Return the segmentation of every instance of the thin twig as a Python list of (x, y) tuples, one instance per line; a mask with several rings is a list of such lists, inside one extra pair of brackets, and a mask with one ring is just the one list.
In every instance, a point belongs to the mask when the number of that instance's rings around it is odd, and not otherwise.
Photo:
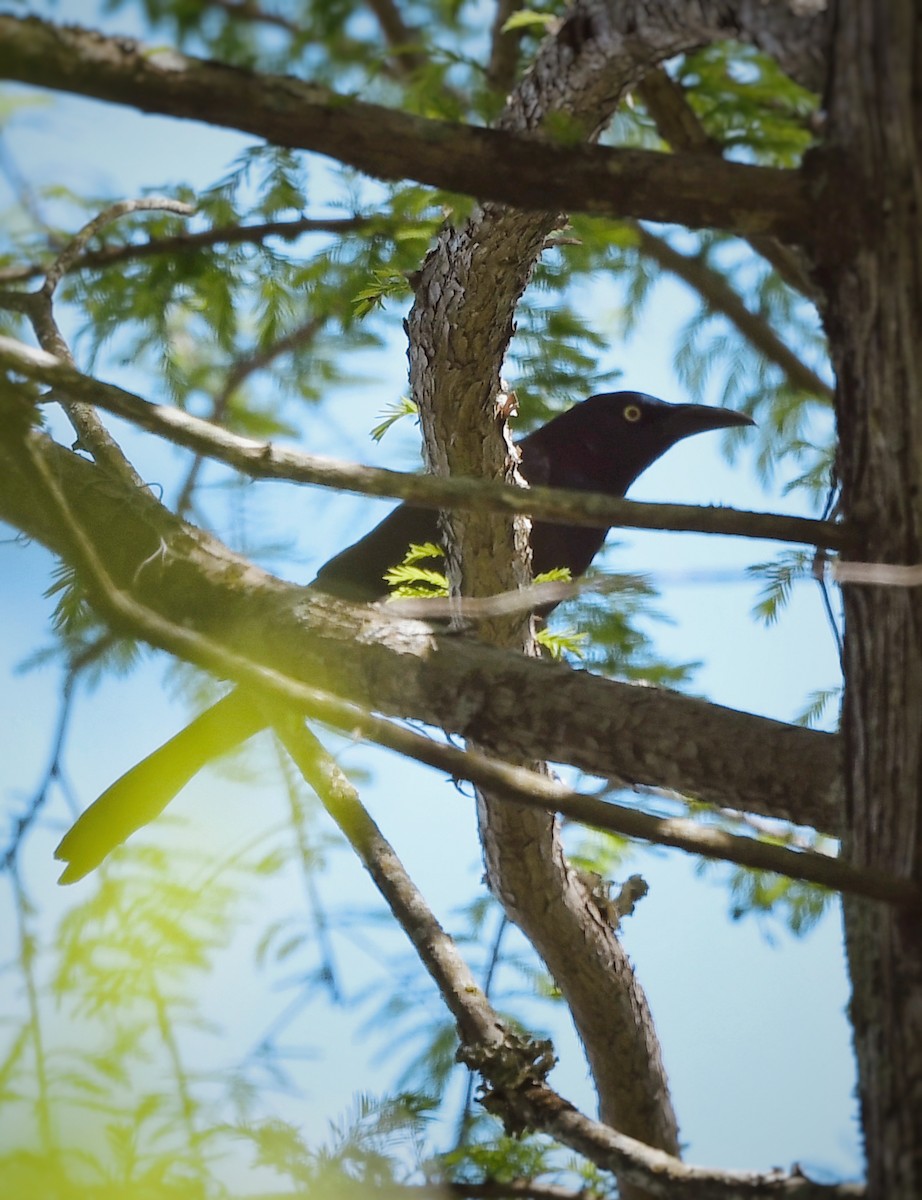
[[(268, 346), (260, 348), (237, 361), (229, 372), (223, 387), (213, 399), (208, 420), (219, 425), (223, 420), (235, 393), (250, 376), (267, 367), (277, 358), (287, 353), (302, 349), (314, 339), (325, 324), (325, 317), (311, 317)], [(176, 512), (183, 516), (187, 510), (206, 455), (202, 451), (197, 451), (180, 489), (176, 503)]]
[(136, 212), (153, 211), (164, 211), (183, 216), (192, 216), (195, 212), (194, 206), (166, 197), (149, 197), (121, 201), (113, 204), (84, 225), (71, 239), (46, 273), (41, 292), (51, 299), (60, 280), (80, 257), (88, 242), (107, 225), (122, 217)]
[[(305, 234), (324, 233), (340, 235), (353, 232), (373, 232), (381, 223), (381, 219), (373, 215), (357, 215), (351, 217), (337, 218), (308, 218), (247, 224), (224, 225), (192, 233), (184, 233), (123, 245), (109, 246), (87, 251), (69, 263), (66, 272), (87, 269), (98, 269), (155, 256), (188, 253), (218, 245), (260, 244), (271, 238), (292, 241)], [(47, 268), (36, 262), (0, 269), (0, 284), (25, 282), (44, 273)]]
[(229, 16), (236, 19), (264, 24), (283, 29), (294, 37), (302, 36), (304, 28), (294, 21), (280, 14), (263, 9), (253, 0), (206, 0), (206, 5), (221, 9)]
[[(22, 298), (27, 313), (41, 347), (76, 371), (74, 359), (54, 317), (53, 299), (56, 288), (64, 274), (80, 256), (88, 242), (105, 226), (120, 217), (137, 211), (167, 211), (182, 215), (190, 215), (195, 211), (192, 206), (165, 197), (151, 197), (117, 202), (88, 222), (74, 235), (49, 268), (38, 291)], [(60, 399), (61, 405), (76, 433), (80, 447), (92, 455), (95, 461), (112, 475), (136, 487), (143, 486), (143, 482), (99, 418), (90, 401), (78, 399)]]
[[(553, 1134), (593, 1162), (657, 1196), (676, 1200), (685, 1195), (714, 1200), (779, 1196), (829, 1200), (863, 1196), (863, 1188), (815, 1184), (801, 1174), (722, 1172), (693, 1167), (585, 1117), (544, 1083), (544, 1074), (553, 1061), (546, 1046), (521, 1038), (508, 1027), (476, 984), (452, 939), (441, 927), (395, 853), (358, 798), (357, 792), (333, 759), (304, 725), (280, 714), (275, 729), (298, 766), (360, 858), (439, 988), (442, 998), (458, 1022), (462, 1043), (460, 1058), (478, 1069), (493, 1089), (488, 1095), (490, 1108), (517, 1123)], [(506, 1194), (539, 1200), (577, 1200), (573, 1193), (528, 1190)], [(454, 1193), (484, 1198), (503, 1194), (487, 1186), (466, 1191), (462, 1183)]]

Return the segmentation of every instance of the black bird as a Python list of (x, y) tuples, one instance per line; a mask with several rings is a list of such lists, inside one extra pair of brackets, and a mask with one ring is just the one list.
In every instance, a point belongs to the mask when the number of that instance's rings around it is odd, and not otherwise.
[[(623, 496), (639, 475), (679, 440), (701, 432), (754, 423), (742, 413), (692, 404), (673, 405), (637, 392), (618, 392), (593, 395), (519, 441), (522, 473), (530, 484)], [(120, 778), (84, 812), (58, 846), (55, 856), (67, 864), (59, 881), (67, 884), (81, 879), (137, 829), (150, 822), (205, 763), (240, 744), (264, 726), (264, 719), (237, 689), (217, 703)], [(311, 586), (327, 594), (353, 601), (376, 601), (388, 593), (383, 574), (403, 559), (411, 543), (439, 542), (437, 511), (402, 504), (369, 533), (322, 567)], [(602, 546), (609, 529), (534, 522), (531, 534), (534, 574), (566, 566), (574, 579), (583, 574)]]

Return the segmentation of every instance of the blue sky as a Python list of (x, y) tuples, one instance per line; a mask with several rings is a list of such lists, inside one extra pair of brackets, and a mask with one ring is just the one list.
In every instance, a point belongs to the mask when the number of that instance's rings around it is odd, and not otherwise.
[[(640, 850), (631, 866), (650, 882), (651, 892), (625, 926), (624, 936), (657, 1020), (689, 1160), (720, 1166), (759, 1168), (796, 1162), (848, 1176), (860, 1170), (853, 1096), (854, 1072), (844, 1011), (847, 993), (838, 909), (799, 941), (775, 923), (767, 930), (752, 919), (731, 922), (720, 869), (700, 876), (693, 861), (675, 852)], [(765, 629), (750, 618), (759, 587), (741, 578), (715, 587), (675, 583), (666, 588), (659, 606), (671, 620), (654, 626), (658, 646), (670, 657), (704, 660), (694, 688), (717, 702), (787, 720), (803, 708), (811, 691), (837, 683), (836, 654), (815, 586), (800, 584), (778, 625)], [(8, 130), (7, 145), (23, 172), (38, 184), (54, 181), (120, 198), (185, 179), (203, 187), (221, 176), (248, 138), (58, 96), (46, 107), (22, 114)], [(482, 886), (471, 802), (438, 776), (388, 755), (354, 747), (344, 760), (374, 773), (365, 798), (438, 914), (452, 928), (455, 910)], [(12, 539), (0, 545), (2, 616), (0, 714), (5, 807), (14, 813), (33, 790), (48, 753), (60, 681), (55, 667), (17, 671), (32, 650), (47, 643), (49, 556)], [(106, 681), (77, 705), (65, 763), (83, 804), (184, 722), (185, 706), (172, 702), (163, 684), (163, 662), (153, 656), (126, 679)], [(385, 1091), (400, 1067), (374, 1032), (354, 1038), (355, 1016), (318, 1003), (293, 1025), (290, 1037), (318, 1048), (299, 1100), (277, 1097), (278, 1111), (305, 1122), (310, 1139), (360, 1091)], [(341, 397), (335, 422), (307, 421), (308, 445), (316, 451), (405, 467), (416, 463), (415, 435), (409, 426), (375, 445), (366, 435), (380, 409), (406, 389), (404, 347), (396, 340), (367, 363), (364, 380)], [(798, 512), (798, 498), (762, 490), (745, 455), (728, 467), (715, 434), (683, 443), (646, 473), (632, 497)], [(641, 327), (623, 342), (617, 291), (601, 278), (586, 299), (612, 337), (611, 362), (624, 371), (620, 385), (679, 401), (685, 397), (670, 364), (675, 332), (692, 308), (681, 285), (661, 283)], [(261, 521), (296, 532), (298, 553), (284, 572), (307, 581), (326, 557), (375, 522), (388, 506), (304, 488), (260, 484), (255, 507)], [(623, 532), (612, 566), (666, 573), (744, 566), (770, 557), (773, 548), (738, 540)], [(217, 858), (246, 842), (276, 799), (212, 772), (195, 781), (181, 799), (181, 810), (201, 836), (213, 839)], [(248, 978), (228, 1016), (228, 1042), (242, 1047), (257, 1039), (286, 999), (252, 974), (248, 957), (261, 911), (244, 915), (239, 935), (204, 990), (219, 1002), (241, 972)], [(75, 893), (57, 893), (50, 851), (67, 818), (59, 801), (26, 855), (27, 878), (51, 918)], [(554, 1080), (567, 1097), (592, 1110), (585, 1067), (569, 1023), (557, 1021), (553, 1032), (561, 1062)], [(170, 484), (181, 472), (178, 455), (115, 423), (143, 476)], [(331, 900), (361, 907), (375, 898), (360, 869), (342, 854), (320, 885)], [(341, 948), (343, 973), (357, 989), (381, 970), (366, 945)], [(104, 363), (99, 372), (142, 389), (145, 381)], [(87, 6), (63, 4), (56, 9), (58, 19), (84, 18)], [(110, 18), (109, 26), (134, 32), (129, 22)]]

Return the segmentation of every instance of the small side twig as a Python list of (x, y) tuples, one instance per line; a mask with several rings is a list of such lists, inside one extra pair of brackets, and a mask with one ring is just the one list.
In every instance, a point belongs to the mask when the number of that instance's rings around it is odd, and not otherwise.
[(69, 242), (46, 273), (41, 293), (51, 299), (60, 280), (79, 258), (90, 240), (104, 227), (123, 216), (142, 211), (166, 211), (182, 216), (193, 216), (195, 211), (194, 206), (165, 197), (147, 197), (116, 202), (85, 224)]
[[(195, 211), (192, 206), (164, 197), (151, 197), (116, 202), (85, 224), (62, 250), (46, 273), (42, 286), (35, 292), (22, 296), (18, 309), (28, 315), (41, 348), (76, 371), (75, 361), (54, 317), (53, 306), (54, 293), (61, 279), (83, 252), (89, 241), (105, 226), (120, 217), (134, 212), (161, 210), (189, 216)], [(111, 474), (135, 487), (143, 486), (142, 480), (103, 424), (91, 404), (84, 399), (64, 398), (59, 401), (77, 435), (79, 445), (93, 456), (94, 460)]]

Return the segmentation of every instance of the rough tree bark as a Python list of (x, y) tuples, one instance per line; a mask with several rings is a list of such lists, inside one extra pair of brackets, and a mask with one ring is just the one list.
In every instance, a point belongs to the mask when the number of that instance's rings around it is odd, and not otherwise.
[[(916, 0), (869, 4), (859, 0), (841, 0), (838, 6), (828, 98), (828, 150), (844, 207), (832, 222), (839, 234), (822, 248), (822, 277), (829, 299), (829, 332), (838, 379), (839, 465), (845, 514), (864, 532), (862, 555), (870, 561), (917, 564), (922, 558), (922, 257), (920, 246), (922, 192), (922, 17)], [(918, 879), (922, 862), (922, 594), (918, 589), (854, 586), (844, 589), (846, 621), (846, 848), (854, 860)], [(853, 995), (851, 1012), (859, 1066), (861, 1111), (868, 1162), (868, 1192), (872, 1200), (915, 1200), (922, 1195), (922, 925), (917, 914), (848, 901), (845, 916)]]

